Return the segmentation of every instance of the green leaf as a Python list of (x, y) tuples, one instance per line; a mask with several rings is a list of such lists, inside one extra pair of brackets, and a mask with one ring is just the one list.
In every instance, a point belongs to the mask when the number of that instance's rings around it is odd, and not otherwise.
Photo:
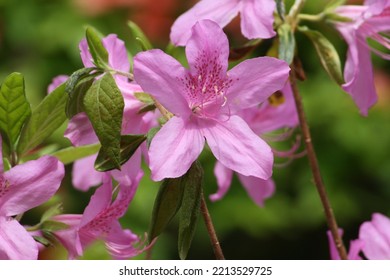
[(63, 204), (59, 203), (51, 207), (46, 211), (43, 214), (41, 218), (40, 223), (42, 223), (48, 220), (52, 217), (56, 215), (57, 215), (61, 214), (63, 209), (62, 210), (62, 205)]
[[(97, 68), (91, 67), (89, 68), (83, 68), (76, 71), (70, 76), (66, 82), (66, 84), (65, 91), (70, 95), (74, 92), (76, 87), (80, 81), (81, 80), (86, 77), (90, 76), (91, 72), (95, 71), (99, 71), (99, 69)], [(100, 72), (101, 74), (101, 69)]]
[[(120, 165), (122, 165), (128, 161), (135, 152), (140, 145), (146, 140), (146, 135), (122, 135), (120, 143)], [(99, 153), (95, 162), (95, 169), (102, 172), (114, 169), (116, 168), (116, 166), (102, 148)]]
[(339, 6), (343, 5), (346, 1), (347, 0), (332, 0), (330, 1), (329, 1), (327, 5), (325, 5), (324, 11), (331, 11), (338, 7)]
[(161, 128), (162, 127), (155, 127), (151, 128), (148, 132), (146, 136), (147, 136), (147, 145), (149, 149), (152, 140), (157, 133)]
[(163, 181), (159, 189), (159, 191), (155, 200), (153, 208), (151, 225), (148, 236), (150, 242), (156, 237), (162, 233), (166, 227), (175, 216), (179, 209), (181, 205), (184, 191), (184, 187), (182, 184), (182, 177), (177, 178), (168, 178)]
[(139, 44), (142, 50), (144, 51), (148, 50), (153, 49), (153, 47), (146, 35), (144, 33), (138, 25), (131, 21), (128, 21), (128, 25), (130, 29), (132, 34), (136, 40)]
[(18, 154), (23, 155), (40, 144), (64, 123), (66, 119), (65, 111), (66, 101), (68, 97), (65, 91), (65, 84), (58, 87), (51, 93), (45, 97), (42, 101), (33, 111), (30, 118), (23, 128), (21, 134), (18, 146)]
[(276, 0), (276, 6), (279, 17), (284, 21), (285, 19), (285, 5), (284, 0)]
[(123, 97), (115, 82), (115, 81), (111, 74), (106, 73), (103, 77), (95, 81), (86, 93), (84, 99), (84, 108), (93, 127), (95, 132), (101, 143), (101, 153), (110, 160), (116, 169), (120, 169), (121, 157), (120, 153), (121, 147), (121, 131), (124, 103)]
[(192, 242), (194, 236), (197, 223), (200, 211), (200, 207), (202, 194), (203, 184), (203, 170), (200, 164), (196, 161), (194, 162), (189, 170), (184, 177), (182, 184), (184, 188), (184, 192), (181, 205), (179, 219), (179, 226), (178, 247), (179, 255), (182, 260), (186, 258)]
[(54, 231), (63, 230), (68, 228), (70, 227), (66, 224), (61, 222), (50, 220), (46, 220), (48, 221), (44, 221), (41, 225), (41, 229), (45, 231), (53, 232)]
[(142, 114), (150, 111), (154, 111), (156, 108), (155, 104), (153, 103), (149, 104), (147, 104), (141, 107), (137, 113), (140, 114)]
[(279, 49), (278, 54), (279, 58), (285, 61), (290, 65), (292, 62), (294, 57), (295, 51), (295, 39), (291, 27), (288, 23), (284, 23), (278, 28), (279, 42)]
[(134, 94), (135, 98), (136, 98), (140, 101), (147, 104), (152, 103), (153, 103), (153, 100), (149, 94), (144, 92), (134, 92)]
[(6, 77), (6, 78), (1, 86), (0, 93), (0, 130), (3, 140), (9, 148), (9, 152), (15, 151), (15, 147), (22, 128), (26, 120), (31, 114), (31, 110), (25, 94), (25, 85), (23, 75), (19, 73), (13, 73)]
[(340, 14), (333, 13), (329, 12), (331, 13), (326, 13), (325, 15), (325, 19), (329, 21), (344, 22), (353, 22), (353, 18), (352, 20), (351, 18), (339, 15)]
[(65, 165), (73, 162), (77, 160), (97, 153), (101, 147), (100, 144), (90, 144), (92, 145), (88, 145), (76, 147), (69, 147), (55, 152), (51, 154), (51, 155), (55, 157), (59, 160)]
[(99, 32), (92, 27), (87, 27), (86, 32), (86, 37), (89, 49), (92, 57), (96, 66), (106, 69), (108, 66), (108, 53), (106, 49), (104, 47)]
[(92, 85), (94, 81), (94, 77), (90, 76), (80, 80), (74, 91), (70, 95), (69, 93), (69, 98), (67, 99), (66, 110), (66, 114), (69, 119), (70, 119), (77, 114), (85, 111), (84, 106), (84, 98), (86, 93)]
[(319, 57), (322, 65), (331, 78), (335, 81), (340, 85), (344, 83), (344, 81), (341, 69), (341, 64), (339, 56), (335, 48), (326, 37), (319, 32), (311, 30), (305, 26), (303, 27), (299, 27), (299, 31), (305, 34), (313, 43)]
[(48, 247), (53, 244), (47, 239), (47, 238), (39, 236), (33, 236), (33, 239), (37, 242), (45, 246), (46, 247)]

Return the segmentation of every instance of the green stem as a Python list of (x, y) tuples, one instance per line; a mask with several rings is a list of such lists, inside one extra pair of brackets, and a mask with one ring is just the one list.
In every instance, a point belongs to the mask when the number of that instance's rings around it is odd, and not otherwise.
[(299, 20), (304, 20), (308, 21), (317, 22), (322, 21), (324, 19), (324, 15), (325, 14), (321, 13), (316, 15), (304, 14), (299, 14), (298, 17)]

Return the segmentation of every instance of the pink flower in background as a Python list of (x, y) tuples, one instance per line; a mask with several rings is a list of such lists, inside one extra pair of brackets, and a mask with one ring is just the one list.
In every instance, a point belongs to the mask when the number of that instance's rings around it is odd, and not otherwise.
[(379, 213), (373, 213), (371, 221), (364, 222), (361, 226), (359, 232), (359, 238), (364, 244), (362, 250), (364, 254), (368, 259), (375, 260), (390, 260), (390, 219), (387, 217)]
[(265, 38), (270, 38), (276, 35), (273, 26), (274, 19), (273, 14), (275, 10), (275, 0), (201, 0), (192, 8), (180, 16), (175, 22), (172, 27), (170, 37), (171, 41), (176, 45), (185, 46), (191, 35), (191, 28), (196, 22), (204, 19), (208, 19), (217, 22), (222, 29), (234, 18), (240, 13), (241, 19), (241, 30), (243, 35), (248, 39)]
[[(359, 256), (359, 254), (364, 244), (361, 240), (358, 239), (350, 241), (350, 245), (348, 255), (348, 260), (359, 260), (363, 259)], [(337, 248), (332, 235), (330, 231), (328, 229), (327, 233), (328, 239), (329, 244), (330, 256), (332, 260), (339, 260), (341, 259), (338, 252)], [(343, 234), (343, 230), (339, 229), (339, 235), (342, 236)]]
[(362, 115), (368, 115), (368, 109), (377, 102), (377, 96), (374, 83), (372, 66), (370, 53), (373, 52), (383, 58), (389, 60), (390, 55), (370, 47), (367, 43), (367, 38), (372, 39), (390, 50), (390, 40), (381, 34), (381, 32), (390, 32), (390, 0), (365, 0), (365, 6), (340, 6), (334, 11), (342, 16), (351, 18), (353, 22), (336, 22), (335, 26), (344, 38), (348, 44), (348, 52), (344, 72), (345, 83), (341, 86), (346, 92), (352, 96)]
[[(150, 112), (143, 114), (137, 113), (144, 105), (133, 96), (134, 92), (141, 92), (143, 91), (139, 85), (129, 82), (126, 76), (114, 75), (117, 84), (123, 95), (125, 104), (122, 127), (122, 134), (142, 134), (147, 132), (150, 128), (156, 124), (155, 114)], [(88, 190), (92, 186), (99, 185), (102, 181), (103, 173), (95, 170), (94, 164), (97, 154), (76, 161), (73, 166), (72, 181), (73, 185), (78, 189), (84, 191)], [(99, 143), (98, 139), (88, 118), (85, 113), (79, 113), (71, 119), (65, 132), (65, 136), (71, 141), (74, 146), (79, 146)], [(123, 41), (117, 38), (116, 34), (111, 34), (101, 40), (109, 55), (109, 66), (118, 71), (129, 72), (130, 66), (126, 49)], [(122, 171), (111, 171), (110, 173), (118, 180), (124, 180), (126, 181), (133, 180), (143, 173), (141, 169), (141, 153), (139, 149), (126, 164), (122, 165)], [(94, 67), (92, 57), (88, 49), (88, 45), (85, 39), (80, 42), (81, 58), (85, 67)], [(122, 183), (129, 184), (129, 182), (123, 182)]]
[[(280, 104), (273, 104), (268, 100), (264, 101), (261, 105), (243, 110), (240, 115), (254, 132), (260, 136), (263, 134), (282, 128), (295, 128), (298, 124), (298, 118), (290, 84), (287, 82), (283, 89), (277, 93), (277, 98), (281, 99)], [(260, 178), (238, 174), (238, 177), (248, 194), (258, 206), (263, 207), (265, 199), (269, 198), (274, 193), (275, 187), (275, 183), (271, 178), (265, 180)], [(229, 189), (231, 184), (233, 173), (231, 169), (227, 168), (221, 163), (217, 161), (214, 172), (217, 179), (218, 191), (214, 194), (210, 195), (210, 199), (214, 201), (222, 199)], [(281, 152), (273, 151), (276, 156), (291, 157), (299, 146), (297, 145), (287, 152)]]
[(263, 57), (246, 60), (227, 72), (229, 48), (227, 37), (216, 23), (209, 20), (202, 20), (192, 27), (192, 34), (186, 48), (186, 54), (190, 69), (183, 68), (180, 63), (170, 56), (159, 50), (155, 50), (139, 53), (134, 59), (134, 76), (136, 81), (144, 90), (152, 95), (166, 108), (175, 115), (161, 128), (152, 141), (149, 152), (152, 175), (152, 179), (158, 181), (164, 178), (178, 177), (186, 173), (203, 149), (206, 140), (215, 157), (225, 166), (246, 176), (252, 176), (263, 179), (268, 179), (272, 173), (273, 156), (270, 147), (254, 133), (243, 119), (236, 114), (240, 111), (255, 106), (266, 100), (272, 93), (282, 88), (288, 78), (289, 68), (285, 62), (274, 58)]
[[(60, 186), (64, 173), (64, 167), (56, 158), (48, 156), (43, 156), (37, 160), (29, 161), (20, 165), (18, 165), (3, 173), (3, 170), (0, 171), (0, 259), (37, 259), (38, 255), (38, 245), (32, 237), (20, 223), (13, 217), (42, 204), (52, 197)], [(2, 157), (0, 157), (1, 166), (2, 164)]]
[(83, 254), (84, 249), (94, 241), (98, 239), (104, 240), (108, 252), (116, 259), (124, 259), (134, 257), (143, 251), (133, 247), (139, 243), (140, 239), (128, 229), (122, 229), (118, 219), (122, 217), (126, 212), (130, 203), (134, 196), (141, 176), (130, 185), (119, 184), (119, 190), (114, 202), (112, 199), (114, 195), (112, 187), (112, 181), (109, 175), (105, 174), (103, 180), (103, 185), (99, 187), (96, 191), (82, 215), (76, 214), (59, 215), (52, 218), (55, 220), (67, 224), (70, 228), (57, 231), (54, 233), (57, 238), (69, 252), (69, 259), (73, 259)]

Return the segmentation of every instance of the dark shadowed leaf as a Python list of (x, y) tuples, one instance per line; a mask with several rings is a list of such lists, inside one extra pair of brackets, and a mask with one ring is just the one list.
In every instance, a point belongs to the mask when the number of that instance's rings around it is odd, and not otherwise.
[(106, 73), (103, 77), (95, 81), (86, 93), (84, 97), (84, 109), (88, 116), (88, 117), (101, 144), (101, 151), (113, 164), (115, 169), (120, 169), (121, 157), (120, 158), (121, 131), (124, 103), (123, 97), (115, 82), (115, 81), (111, 74)]
[[(128, 161), (138, 148), (146, 139), (146, 135), (122, 135), (120, 143), (120, 165), (122, 165)], [(95, 162), (95, 169), (102, 172), (111, 170), (116, 168), (115, 163), (110, 159), (108, 155), (106, 155), (104, 150), (100, 149), (99, 153)]]

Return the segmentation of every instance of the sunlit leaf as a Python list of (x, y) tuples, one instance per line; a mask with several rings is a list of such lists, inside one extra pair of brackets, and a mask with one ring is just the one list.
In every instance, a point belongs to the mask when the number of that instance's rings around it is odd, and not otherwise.
[(69, 147), (55, 152), (51, 154), (51, 155), (55, 157), (59, 160), (64, 164), (68, 164), (80, 159), (97, 153), (101, 147), (100, 144), (90, 144), (92, 145), (88, 145), (76, 147)]
[(290, 25), (286, 23), (284, 23), (278, 28), (279, 44), (279, 50), (278, 52), (279, 58), (285, 61), (290, 65), (292, 62), (294, 57), (295, 51), (295, 39)]
[(92, 27), (87, 27), (86, 32), (86, 39), (88, 44), (89, 50), (96, 66), (103, 68), (107, 68), (108, 62), (108, 53), (104, 46), (103, 45), (99, 32)]

